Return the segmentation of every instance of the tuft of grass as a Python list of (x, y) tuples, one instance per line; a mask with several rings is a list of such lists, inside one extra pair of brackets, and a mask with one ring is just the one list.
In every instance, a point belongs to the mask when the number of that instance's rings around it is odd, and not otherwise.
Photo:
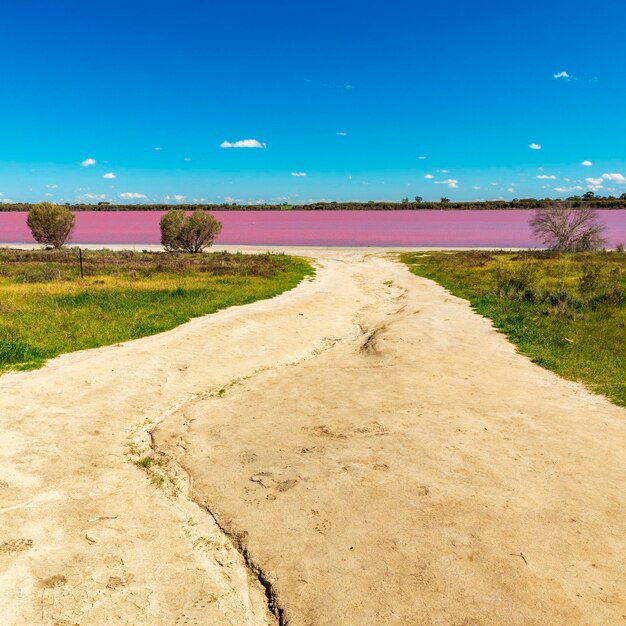
[(153, 461), (151, 457), (147, 456), (135, 461), (136, 465), (145, 469), (149, 469), (151, 466)]
[(468, 300), (477, 312), (489, 318), (519, 349), (536, 363), (566, 378), (583, 383), (591, 390), (604, 395), (620, 406), (626, 406), (626, 255), (619, 253), (596, 252), (586, 253), (557, 253), (548, 251), (500, 252), (465, 251), (456, 253), (440, 252), (425, 256), (406, 252), (400, 256), (413, 273), (436, 281), (458, 296)]
[(303, 259), (284, 255), (266, 254), (255, 255), (224, 253), (195, 254), (95, 251), (83, 254), (85, 278), (81, 279), (76, 250), (69, 249), (28, 251), (0, 249), (0, 372), (10, 369), (24, 370), (40, 367), (45, 361), (62, 353), (108, 345), (166, 331), (193, 318), (229, 307), (272, 297), (296, 286), (303, 278), (314, 274), (313, 267)]

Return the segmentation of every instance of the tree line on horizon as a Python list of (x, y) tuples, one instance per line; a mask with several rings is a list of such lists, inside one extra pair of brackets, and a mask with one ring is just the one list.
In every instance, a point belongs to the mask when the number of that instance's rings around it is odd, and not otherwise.
[[(200, 209), (211, 211), (260, 211), (264, 210), (279, 211), (299, 210), (306, 211), (332, 210), (336, 211), (345, 210), (488, 210), (537, 209), (549, 208), (561, 204), (564, 200), (550, 198), (538, 199), (532, 198), (514, 199), (510, 201), (502, 200), (453, 202), (444, 197), (437, 201), (424, 201), (421, 197), (417, 196), (411, 200), (407, 197), (399, 202), (369, 201), (365, 202), (320, 202), (301, 205), (287, 204), (213, 204), (209, 203), (195, 204), (118, 204), (106, 202), (100, 202), (96, 204), (76, 203), (63, 204), (72, 211), (167, 211), (173, 208), (189, 211)], [(573, 208), (626, 209), (626, 193), (617, 196), (598, 196), (593, 192), (588, 192), (580, 196), (570, 196), (565, 201)], [(0, 211), (28, 211), (34, 203), (0, 203)]]

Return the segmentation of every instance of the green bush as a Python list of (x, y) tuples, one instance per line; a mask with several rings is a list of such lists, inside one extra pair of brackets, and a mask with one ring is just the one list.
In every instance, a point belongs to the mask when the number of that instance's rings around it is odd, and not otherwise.
[(73, 229), (75, 220), (74, 216), (67, 207), (46, 202), (31, 206), (28, 213), (27, 224), (30, 229), (35, 240), (39, 243), (53, 246), (55, 248), (61, 248), (69, 239)]
[(221, 231), (222, 224), (214, 218), (211, 214), (200, 209), (195, 210), (190, 216), (186, 216), (183, 210), (177, 209), (169, 211), (160, 220), (161, 234), (161, 242), (167, 251), (182, 251), (192, 253), (197, 253), (210, 246)]

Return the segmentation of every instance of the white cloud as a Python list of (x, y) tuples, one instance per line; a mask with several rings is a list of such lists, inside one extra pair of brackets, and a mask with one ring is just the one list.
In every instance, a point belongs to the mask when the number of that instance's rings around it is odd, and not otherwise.
[(537, 175), (536, 178), (542, 180), (556, 180), (557, 178), (556, 176), (552, 175), (547, 175), (543, 174), (545, 175)]
[(618, 183), (619, 184), (626, 184), (626, 178), (623, 174), (619, 173), (605, 173), (602, 175), (602, 179)]
[(147, 199), (147, 196), (143, 194), (135, 192), (124, 192), (119, 194), (119, 197), (123, 199)]
[(348, 134), (349, 133), (341, 131), (343, 132), (336, 132), (336, 135), (339, 136), (344, 137), (348, 135)]
[(46, 184), (45, 187), (49, 189), (54, 189), (58, 188), (58, 184)]
[(454, 179), (446, 179), (448, 180), (440, 181), (435, 181), (435, 184), (444, 184), (448, 186), (450, 188), (458, 188), (458, 180)]
[(157, 151), (161, 151), (161, 147), (155, 147), (154, 150)]
[(181, 202), (185, 200), (186, 200), (186, 196), (178, 194), (174, 195), (169, 195), (164, 197), (164, 200), (169, 201)]
[(431, 174), (427, 174), (423, 177), (426, 179), (430, 180), (434, 179), (434, 176)]
[(103, 176), (104, 179), (115, 179), (116, 177), (116, 175), (112, 172), (107, 172), (109, 173), (105, 173)]
[(528, 146), (530, 149), (537, 150), (541, 150), (542, 148), (542, 146), (540, 144), (536, 143), (532, 143)]
[(296, 177), (306, 177), (308, 173), (304, 172), (293, 172), (292, 171), (291, 176)]
[(84, 167), (88, 167), (96, 165), (96, 160), (92, 158), (87, 158), (81, 162), (81, 166)]
[(626, 178), (623, 174), (619, 173), (605, 173), (600, 177), (596, 178), (592, 177), (586, 178), (585, 180), (588, 184), (588, 188), (594, 191), (598, 190), (603, 188), (603, 182), (608, 181), (620, 184), (626, 184)]
[(13, 200), (6, 198), (0, 198), (0, 204), (10, 204), (14, 203)]
[(51, 192), (48, 192), (44, 193), (44, 196), (49, 197), (53, 196), (55, 194), (49, 193)]
[(554, 74), (553, 73), (553, 78), (558, 79), (568, 79), (572, 77), (566, 71), (562, 71)]
[(104, 201), (108, 199), (107, 195), (103, 194), (85, 193), (77, 198), (78, 201)]
[(584, 188), (581, 186), (575, 186), (573, 187), (567, 187), (569, 188), (563, 187), (558, 187), (554, 188), (554, 191), (561, 193), (563, 193), (575, 191), (582, 191)]
[(186, 161), (191, 161), (193, 160), (189, 157), (184, 157), (183, 160)]
[(446, 174), (450, 172), (446, 169), (439, 169), (435, 171), (437, 171), (437, 173), (441, 173)]
[(201, 198), (193, 198), (193, 202), (202, 203), (208, 202), (208, 199), (203, 197), (199, 197)]
[(262, 143), (255, 139), (247, 139), (233, 142), (225, 141), (219, 146), (222, 148), (258, 148), (262, 149), (266, 148), (266, 144)]
[(473, 186), (472, 189), (476, 190), (480, 190), (482, 188), (479, 186)]
[(507, 191), (511, 193), (515, 193), (515, 189), (511, 187), (512, 188), (508, 188)]
[(422, 155), (417, 157), (419, 161), (420, 160), (426, 160), (427, 158), (428, 157)]
[(593, 165), (593, 163), (589, 160), (585, 160), (581, 162), (581, 164), (582, 166), (589, 167)]

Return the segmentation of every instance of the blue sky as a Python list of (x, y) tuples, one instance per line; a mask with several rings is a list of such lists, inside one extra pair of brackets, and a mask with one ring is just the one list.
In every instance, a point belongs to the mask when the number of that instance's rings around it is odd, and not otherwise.
[(110, 0), (106, 2), (20, 0), (3, 6), (0, 45), (0, 201), (175, 202), (189, 201), (300, 202), (323, 200), (398, 200), (404, 197), (467, 199), (561, 196), (592, 190), (620, 195), (626, 191), (626, 3), (563, 1), (386, 1), (246, 2)]

